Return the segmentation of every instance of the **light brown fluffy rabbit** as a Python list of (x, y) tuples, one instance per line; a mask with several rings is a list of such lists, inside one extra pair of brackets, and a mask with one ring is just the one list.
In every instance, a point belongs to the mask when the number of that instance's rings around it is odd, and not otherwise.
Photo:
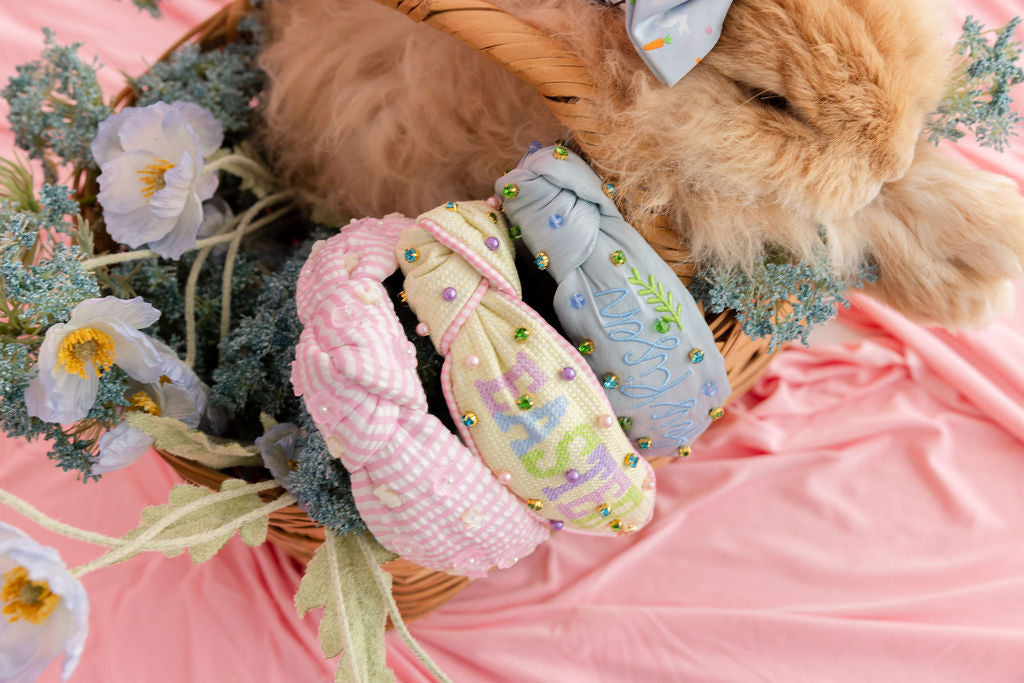
[[(944, 18), (933, 0), (735, 0), (715, 49), (674, 87), (662, 86), (647, 70), (626, 38), (621, 11), (580, 0), (501, 0), (497, 3), (580, 55), (601, 88), (600, 110), (615, 151), (602, 160), (602, 170), (615, 175), (624, 194), (645, 187), (648, 205), (633, 208), (669, 212), (697, 262), (749, 268), (771, 244), (805, 257), (820, 244), (822, 225), (836, 268), (849, 273), (870, 253), (881, 271), (872, 293), (915, 319), (957, 326), (985, 322), (1013, 296), (1007, 280), (1019, 276), (1024, 255), (1024, 201), (1008, 178), (969, 169), (945, 158), (921, 137), (923, 125), (944, 91), (950, 48), (938, 32)], [(272, 8), (273, 43), (263, 61), (272, 79), (268, 111), (268, 136), (276, 162), (291, 180), (325, 198), (338, 210), (374, 216), (397, 210), (414, 215), (453, 198), (489, 197), (494, 180), (520, 157), (530, 140), (550, 141), (567, 134), (532, 88), (452, 38), (369, 0), (279, 0)]]

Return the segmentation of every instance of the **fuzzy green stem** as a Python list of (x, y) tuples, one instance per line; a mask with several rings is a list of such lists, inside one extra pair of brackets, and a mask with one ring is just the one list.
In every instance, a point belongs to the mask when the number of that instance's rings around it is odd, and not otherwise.
[(231, 154), (220, 158), (206, 165), (203, 170), (203, 174), (222, 170), (242, 177), (238, 171), (244, 169), (253, 173), (259, 176), (261, 180), (271, 185), (276, 184), (276, 180), (270, 172), (260, 163), (244, 155), (238, 154)]
[(123, 561), (144, 550), (151, 540), (165, 529), (181, 519), (205, 507), (242, 496), (276, 488), (280, 486), (274, 479), (256, 484), (252, 484), (198, 499), (171, 512), (136, 537), (94, 560), (72, 570), (72, 576), (79, 578), (97, 569)]
[(364, 536), (360, 536), (356, 539), (365, 558), (372, 568), (371, 572), (376, 583), (386, 601), (389, 615), (396, 630), (410, 649), (439, 682), (452, 683), (449, 678), (415, 640), (405, 624), (391, 591), (385, 582), (383, 575), (383, 571), (376, 562)]
[(36, 508), (26, 501), (0, 488), (0, 504), (4, 504), (38, 525), (51, 531), (73, 539), (115, 549), (124, 544), (125, 540), (77, 528), (52, 518)]

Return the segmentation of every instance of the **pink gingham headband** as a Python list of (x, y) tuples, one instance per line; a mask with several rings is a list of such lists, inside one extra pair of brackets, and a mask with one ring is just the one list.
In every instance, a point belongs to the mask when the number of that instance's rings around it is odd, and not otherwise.
[(430, 413), (416, 370), (415, 346), (406, 337), (382, 282), (397, 269), (393, 248), (401, 232), (414, 224), (410, 219), (391, 215), (382, 220), (364, 219), (346, 226), (340, 234), (316, 244), (298, 279), (296, 302), (303, 329), (293, 365), (292, 382), (331, 450), (350, 473), (354, 500), (366, 525), (384, 547), (426, 568), (479, 577), (494, 565), (504, 569), (528, 554), (549, 536), (549, 526), (535, 518), (496, 478), (494, 474)]

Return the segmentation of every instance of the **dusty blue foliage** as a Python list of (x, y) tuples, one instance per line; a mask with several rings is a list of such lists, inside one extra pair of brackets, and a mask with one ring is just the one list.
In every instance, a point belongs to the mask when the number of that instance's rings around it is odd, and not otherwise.
[(14, 305), (16, 316), (6, 324), (18, 323), (22, 330), (34, 327), (45, 328), (57, 322), (64, 322), (69, 318), (71, 309), (81, 301), (99, 295), (99, 289), (94, 276), (81, 267), (79, 248), (55, 241), (56, 234), (69, 234), (72, 220), (78, 215), (78, 204), (71, 199), (69, 188), (46, 184), (40, 192), (38, 202), (41, 211), (36, 212), (17, 209), (11, 202), (0, 202), (0, 284), (0, 292), (8, 303)]
[[(41, 59), (17, 67), (17, 73), (0, 93), (8, 102), (10, 107), (8, 118), (18, 146), (28, 152), (30, 157), (42, 161), (48, 158), (75, 168), (83, 168), (93, 164), (89, 146), (96, 133), (99, 123), (110, 115), (112, 110), (105, 102), (96, 75), (98, 64), (83, 62), (77, 55), (79, 44), (58, 46), (52, 31), (44, 29), (46, 44)], [(50, 163), (43, 164), (47, 179), (54, 182), (56, 174)]]
[(159, 6), (161, 0), (132, 0), (133, 4), (139, 9), (148, 13), (155, 18), (161, 18), (161, 13)]
[(239, 24), (239, 29), (248, 40), (231, 43), (222, 48), (203, 52), (194, 42), (179, 47), (168, 60), (154, 64), (147, 73), (136, 79), (129, 81), (138, 94), (138, 106), (145, 106), (158, 101), (171, 102), (178, 100), (194, 102), (209, 110), (229, 134), (248, 131), (252, 125), (259, 97), (264, 87), (265, 73), (256, 65), (264, 36), (263, 26), (253, 16), (246, 16)]
[(307, 436), (298, 440), (296, 450), (299, 454), (296, 469), (288, 476), (293, 494), (315, 522), (326, 527), (336, 534), (362, 533), (367, 528), (359, 514), (352, 496), (349, 475), (339, 460), (329, 453), (325, 441), (308, 414), (304, 410), (296, 423), (305, 428)]
[[(928, 128), (930, 141), (937, 144), (943, 139), (958, 140), (968, 132), (973, 133), (979, 144), (1003, 151), (1011, 137), (1017, 135), (1023, 117), (1012, 109), (1011, 87), (1024, 81), (1024, 71), (1017, 63), (1021, 54), (1021, 44), (1013, 39), (1013, 34), (1021, 19), (1015, 18), (1002, 28), (987, 32), (981, 24), (969, 16), (964, 22), (962, 35), (955, 47), (956, 53), (964, 58), (957, 69), (952, 87), (941, 102)], [(987, 33), (994, 33), (996, 39), (989, 45)]]
[[(857, 275), (850, 281), (836, 278), (825, 257), (793, 264), (780, 259), (769, 259), (752, 274), (719, 270), (706, 271), (691, 285), (690, 292), (714, 314), (730, 309), (734, 311), (743, 331), (752, 338), (770, 337), (770, 349), (774, 350), (783, 344), (798, 339), (806, 345), (812, 327), (835, 318), (839, 305), (850, 307), (845, 292), (852, 287), (860, 287), (877, 279), (877, 269), (871, 264), (865, 264)], [(789, 304), (792, 312), (780, 314)]]

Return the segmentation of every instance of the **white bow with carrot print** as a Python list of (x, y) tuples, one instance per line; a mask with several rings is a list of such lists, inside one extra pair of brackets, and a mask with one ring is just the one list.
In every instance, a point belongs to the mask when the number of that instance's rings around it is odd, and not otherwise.
[(629, 37), (642, 58), (658, 79), (667, 85), (673, 86), (706, 56), (719, 39), (724, 19), (732, 0), (626, 0), (625, 7), (626, 28)]

